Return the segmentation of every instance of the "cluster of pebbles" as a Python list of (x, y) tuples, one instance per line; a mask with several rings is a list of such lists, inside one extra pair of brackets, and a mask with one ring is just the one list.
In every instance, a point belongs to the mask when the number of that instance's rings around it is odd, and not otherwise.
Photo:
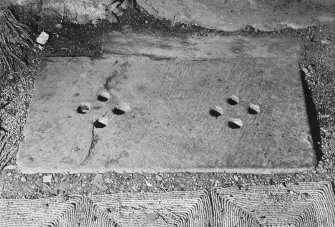
[[(230, 120), (229, 118), (228, 125), (229, 127), (234, 129), (243, 127), (243, 122), (241, 119), (237, 118), (231, 118)], [(214, 108), (210, 109), (210, 114), (216, 118), (222, 115), (223, 115), (224, 112), (222, 107), (217, 105), (215, 105)], [(250, 103), (247, 109), (249, 114), (255, 115), (261, 112), (260, 107), (260, 106), (256, 104), (252, 103)], [(238, 96), (232, 95), (227, 99), (227, 103), (231, 105), (236, 105), (240, 103), (240, 100)]]

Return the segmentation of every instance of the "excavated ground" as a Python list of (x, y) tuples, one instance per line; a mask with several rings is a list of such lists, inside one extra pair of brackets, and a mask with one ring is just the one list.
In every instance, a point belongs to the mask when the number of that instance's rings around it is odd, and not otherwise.
[[(5, 199), (26, 199), (55, 198), (66, 202), (69, 195), (75, 194), (86, 195), (97, 195), (112, 194), (122, 192), (131, 192), (135, 196), (139, 192), (159, 192), (163, 193), (182, 191), (186, 194), (191, 193), (194, 198), (201, 198), (202, 203), (206, 204), (208, 193), (211, 199), (210, 206), (222, 206), (226, 195), (238, 195), (236, 200), (231, 203), (241, 205), (245, 201), (238, 196), (240, 190), (247, 191), (252, 188), (248, 201), (257, 196), (268, 199), (270, 206), (274, 201), (281, 204), (304, 200), (308, 204), (324, 207), (324, 211), (319, 210), (315, 211), (317, 216), (324, 212), (330, 212), (328, 218), (334, 215), (330, 211), (334, 208), (321, 204), (314, 204), (318, 199), (314, 199), (314, 192), (321, 192), (321, 198), (328, 200), (334, 200), (334, 195), (332, 183), (334, 179), (334, 151), (335, 147), (334, 138), (335, 129), (334, 106), (334, 77), (335, 67), (333, 63), (335, 59), (335, 25), (327, 25), (300, 30), (287, 29), (274, 32), (261, 32), (250, 27), (241, 31), (228, 33), (180, 24), (173, 25), (166, 21), (160, 21), (146, 15), (126, 13), (119, 23), (111, 25), (106, 22), (102, 22), (95, 25), (76, 25), (69, 23), (51, 13), (37, 17), (28, 13), (22, 9), (16, 9), (22, 21), (26, 21), (36, 35), (45, 30), (49, 32), (52, 38), (49, 43), (39, 56), (40, 62), (25, 72), (23, 77), (16, 77), (11, 81), (2, 81), (1, 98), (9, 101), (0, 110), (0, 115), (4, 122), (3, 127), (7, 128), (5, 134), (6, 144), (2, 140), (1, 153), (2, 167), (7, 166), (1, 172), (0, 178), (2, 205), (16, 200)], [(123, 173), (108, 172), (101, 174), (70, 174), (66, 173), (48, 174), (23, 174), (16, 168), (15, 157), (19, 143), (22, 139), (22, 130), (26, 119), (27, 111), (32, 95), (36, 73), (47, 57), (56, 56), (87, 56), (94, 59), (102, 56), (101, 41), (93, 39), (99, 33), (108, 30), (130, 29), (155, 31), (170, 36), (184, 36), (192, 34), (203, 36), (212, 34), (229, 35), (241, 35), (255, 38), (260, 37), (293, 38), (313, 42), (303, 47), (300, 53), (299, 64), (303, 67), (312, 66), (312, 72), (306, 78), (316, 110), (316, 114), (320, 130), (315, 129), (320, 138), (317, 154), (318, 163), (316, 169), (297, 173), (264, 175), (250, 174), (204, 173)], [(98, 197), (91, 196), (89, 201), (84, 201), (80, 198), (74, 203), (83, 203), (90, 207), (90, 201), (103, 207), (112, 205), (102, 205)], [(155, 213), (145, 212), (146, 221), (155, 221), (162, 219), (161, 213)], [(265, 210), (256, 210), (256, 221), (265, 224), (260, 221), (266, 219)], [(124, 196), (120, 199), (113, 198), (109, 201), (124, 201)], [(243, 210), (252, 213), (252, 209), (245, 206)], [(248, 224), (253, 223), (253, 218), (246, 220)], [(132, 209), (136, 210), (140, 205), (134, 205)], [(200, 210), (206, 208), (199, 208), (201, 213), (212, 213)], [(284, 192), (273, 192), (279, 188)], [(219, 187), (223, 188), (216, 191), (210, 191)], [(216, 227), (221, 223), (211, 223)], [(7, 139), (8, 131), (12, 135)], [(152, 198), (153, 194), (148, 194), (148, 198)], [(327, 181), (318, 183), (301, 183)], [(266, 220), (271, 224), (272, 218)], [(320, 225), (319, 221), (311, 220)], [(257, 194), (262, 189), (264, 193)], [(195, 191), (196, 196), (189, 191)], [(152, 212), (157, 208), (150, 208)], [(284, 218), (290, 214), (283, 214)], [(203, 192), (196, 191), (207, 189)]]

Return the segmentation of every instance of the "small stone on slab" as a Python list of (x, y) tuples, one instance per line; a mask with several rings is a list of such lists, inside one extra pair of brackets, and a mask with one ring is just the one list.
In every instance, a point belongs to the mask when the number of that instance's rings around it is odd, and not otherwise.
[(51, 175), (47, 175), (43, 176), (43, 181), (42, 179), (43, 183), (51, 183), (52, 179), (52, 175), (50, 174)]

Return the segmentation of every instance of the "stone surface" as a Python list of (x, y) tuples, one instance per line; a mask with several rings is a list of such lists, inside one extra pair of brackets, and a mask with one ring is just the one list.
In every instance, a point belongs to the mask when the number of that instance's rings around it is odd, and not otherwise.
[(209, 194), (206, 190), (200, 190), (198, 191), (155, 193), (124, 193), (109, 195), (94, 195), (90, 196), (72, 195), (65, 199), (57, 197), (44, 199), (0, 199), (0, 226), (12, 227), (17, 226), (50, 226), (54, 227), (59, 226), (90, 226), (94, 227), (145, 226), (206, 226), (212, 222), (211, 209)]
[(108, 189), (109, 188), (105, 185), (102, 174), (97, 174), (90, 183), (95, 186), (99, 188), (100, 190), (104, 191)]
[[(37, 79), (34, 97), (29, 110), (29, 116), (24, 130), (25, 140), (20, 148), (17, 159), (19, 169), (23, 172), (101, 172), (106, 170), (135, 172), (140, 171), (154, 172), (159, 171), (227, 171), (264, 173), (297, 171), (315, 167), (315, 158), (307, 116), (303, 89), (297, 63), (297, 55), (300, 43), (294, 40), (282, 40), (266, 38), (253, 39), (244, 37), (217, 37), (197, 40), (193, 37), (193, 44), (188, 53), (189, 45), (179, 47), (180, 43), (163, 51), (160, 43), (150, 49), (144, 48), (150, 40), (133, 42), (133, 45), (123, 44), (129, 49), (112, 49), (124, 55), (105, 55), (104, 59), (91, 61), (87, 58), (50, 58), (47, 66)], [(121, 101), (126, 102), (132, 107), (131, 111), (124, 113), (115, 112), (114, 106)], [(240, 118), (243, 122), (243, 129), (234, 129), (228, 127), (229, 118)], [(93, 110), (85, 114), (76, 112), (78, 105), (83, 102), (90, 102)], [(107, 88), (111, 94), (111, 99), (106, 102), (96, 100), (100, 90)], [(262, 110), (258, 115), (250, 115), (247, 110), (250, 102), (259, 104)], [(208, 110), (216, 105), (222, 106), (223, 115), (218, 118), (212, 117)], [(108, 116), (108, 126), (102, 128), (94, 126), (94, 121), (101, 116)], [(234, 94), (240, 98), (238, 105), (230, 105), (226, 99)], [(117, 44), (113, 38), (113, 45), (105, 42), (106, 53)]]
[[(145, 11), (154, 16), (170, 20), (174, 22), (181, 22), (189, 24), (197, 24), (204, 27), (220, 30), (233, 31), (243, 28), (249, 25), (261, 30), (269, 30), (280, 29), (288, 27), (293, 28), (306, 28), (306, 27), (335, 21), (334, 13), (335, 7), (332, 0), (323, 1), (319, 0), (293, 1), (283, 1), (279, 0), (273, 1), (251, 0), (233, 0), (225, 1), (217, 0), (213, 1), (193, 0), (172, 0), (168, 1), (164, 0), (137, 0), (137, 4)], [(81, 24), (95, 22), (104, 18), (113, 23), (118, 21), (110, 11), (116, 10), (112, 0), (52, 0), (48, 1), (22, 0), (7, 0), (0, 3), (0, 7), (11, 4), (28, 5), (33, 5), (38, 10), (53, 10), (66, 17), (72, 21)]]
[(269, 30), (282, 29), (288, 27), (298, 29), (322, 23), (335, 21), (334, 13), (335, 9), (334, 5), (329, 1), (307, 1), (303, 2), (299, 1), (283, 1), (239, 0), (226, 1), (218, 0), (185, 0), (181, 1), (177, 0), (168, 1), (142, 0), (137, 0), (138, 4), (142, 7), (149, 13), (157, 17), (168, 19), (179, 22), (196, 24), (208, 28), (229, 31), (234, 31), (250, 25), (260, 30)]
[(47, 175), (43, 176), (43, 183), (51, 183), (52, 179), (52, 175)]
[(335, 198), (332, 184), (330, 182), (310, 183), (302, 183), (297, 184), (289, 184), (285, 187), (275, 186), (245, 187), (240, 188), (236, 187), (216, 189), (212, 190), (212, 198), (214, 211), (213, 226), (335, 226), (334, 215), (335, 208), (334, 204)]
[(181, 191), (154, 193), (120, 193), (104, 195), (91, 195), (87, 196), (77, 195), (70, 195), (65, 198), (59, 197), (40, 199), (0, 199), (0, 226), (8, 227), (25, 226), (90, 226), (94, 227), (121, 226), (167, 226), (174, 226), (178, 227), (195, 226), (203, 227), (214, 226), (233, 226), (237, 227), (254, 226), (319, 226), (330, 227), (334, 226), (335, 203), (334, 189), (331, 182), (302, 182), (295, 184), (287, 184), (284, 188), (277, 185), (267, 186), (252, 186), (217, 188), (211, 190)]

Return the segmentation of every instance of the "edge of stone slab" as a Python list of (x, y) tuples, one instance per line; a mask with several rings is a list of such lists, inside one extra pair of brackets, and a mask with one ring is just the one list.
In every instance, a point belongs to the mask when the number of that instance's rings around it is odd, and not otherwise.
[(137, 0), (138, 5), (150, 14), (156, 17), (166, 19), (177, 22), (196, 24), (206, 28), (227, 31), (235, 31), (251, 26), (258, 30), (267, 31), (279, 30), (286, 28), (301, 29), (322, 24), (331, 23), (335, 21), (335, 5), (330, 1), (311, 0), (307, 2), (289, 1), (267, 1), (247, 0), (217, 1), (187, 0), (156, 1), (154, 0)]
[(253, 174), (265, 175), (276, 174), (283, 174), (303, 172), (310, 171), (315, 169), (315, 167), (286, 168), (203, 168), (181, 169), (173, 169), (153, 168), (149, 169), (141, 168), (99, 168), (101, 169), (93, 168), (88, 168), (66, 169), (60, 169), (54, 170), (50, 169), (32, 168), (26, 167), (20, 168), (20, 164), (18, 164), (18, 169), (21, 173), (25, 174), (48, 173), (67, 173), (71, 174), (84, 173), (104, 173), (108, 172), (125, 173), (165, 173), (163, 172), (170, 173), (183, 173), (181, 172), (190, 173), (230, 173)]

